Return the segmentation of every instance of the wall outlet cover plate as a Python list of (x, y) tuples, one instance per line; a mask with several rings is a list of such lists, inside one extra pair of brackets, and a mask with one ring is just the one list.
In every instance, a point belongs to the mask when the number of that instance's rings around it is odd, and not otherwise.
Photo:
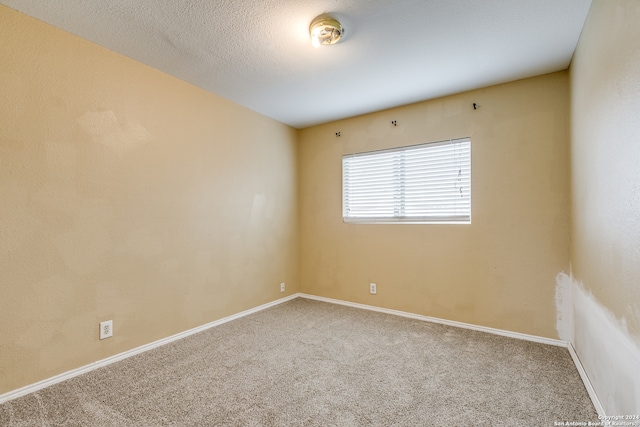
[(108, 320), (100, 323), (100, 340), (111, 337), (113, 336), (113, 322), (112, 320)]

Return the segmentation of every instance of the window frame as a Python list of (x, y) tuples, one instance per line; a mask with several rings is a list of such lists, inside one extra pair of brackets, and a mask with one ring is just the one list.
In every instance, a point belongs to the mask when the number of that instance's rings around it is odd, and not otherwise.
[[(344, 223), (361, 224), (471, 224), (472, 204), (472, 181), (471, 176), (472, 150), (470, 137), (417, 144), (363, 152), (346, 154), (342, 156), (342, 214)], [(468, 186), (468, 194), (461, 214), (447, 215), (437, 215), (431, 214), (406, 216), (406, 193), (405, 187), (407, 182), (405, 178), (401, 178), (399, 183), (394, 183), (394, 191), (393, 216), (358, 216), (348, 215), (348, 201), (346, 197), (347, 186), (345, 182), (346, 178), (345, 163), (349, 159), (368, 156), (383, 155), (398, 152), (401, 159), (397, 173), (404, 177), (407, 165), (405, 154), (411, 151), (426, 148), (435, 148), (441, 146), (454, 144), (466, 144), (465, 150), (461, 153), (461, 158), (464, 164), (457, 166), (461, 168), (459, 172), (465, 171), (463, 175), (465, 179), (463, 188)], [(449, 162), (455, 163), (458, 159), (449, 158)], [(452, 207), (455, 211), (455, 202)], [(387, 208), (392, 208), (390, 204)]]

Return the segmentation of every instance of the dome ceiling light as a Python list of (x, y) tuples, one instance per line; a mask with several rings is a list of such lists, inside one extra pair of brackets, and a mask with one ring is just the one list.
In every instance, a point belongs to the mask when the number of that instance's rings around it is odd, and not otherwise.
[(339, 41), (344, 33), (344, 30), (338, 21), (325, 15), (320, 15), (313, 20), (309, 28), (312, 44), (316, 48), (322, 45), (329, 45), (334, 44)]

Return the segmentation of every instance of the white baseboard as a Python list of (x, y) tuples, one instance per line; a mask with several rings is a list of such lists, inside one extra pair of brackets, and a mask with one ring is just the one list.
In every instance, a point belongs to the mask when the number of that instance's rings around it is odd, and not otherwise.
[(60, 374), (50, 378), (20, 388), (0, 395), (0, 404), (37, 391), (50, 386), (113, 363), (167, 344), (189, 336), (240, 318), (263, 310), (297, 298), (300, 294), (294, 294), (287, 297), (276, 300), (259, 306), (200, 326), (153, 342), (95, 362)]
[(572, 344), (568, 342), (568, 349), (571, 356), (582, 380), (588, 393), (599, 416), (606, 417), (606, 413), (596, 393), (594, 388), (591, 383), (583, 366)]
[(563, 347), (567, 347), (568, 343), (564, 341), (520, 333), (454, 321), (427, 316), (396, 310), (367, 305), (329, 298), (322, 297), (306, 294), (299, 294), (300, 297), (357, 308), (384, 313), (419, 320), (478, 331), (529, 341)]
[(604, 410), (572, 345), (565, 341), (547, 338), (448, 320), (401, 311), (317, 296), (301, 293), (297, 293), (289, 296), (209, 323), (130, 350), (32, 384), (0, 395), (0, 404), (37, 391), (47, 387), (127, 358), (164, 345), (203, 331), (300, 297), (308, 299), (373, 311), (419, 320), (478, 331), (545, 344), (568, 348), (570, 354), (598, 414), (606, 417)]
[(605, 412), (591, 383), (582, 364), (579, 359), (571, 343), (561, 340), (553, 339), (515, 332), (470, 324), (411, 313), (346, 301), (300, 293), (299, 297), (325, 302), (378, 312), (435, 323), (489, 333), (502, 336), (551, 345), (567, 348), (589, 395), (590, 398), (599, 416), (606, 416)]

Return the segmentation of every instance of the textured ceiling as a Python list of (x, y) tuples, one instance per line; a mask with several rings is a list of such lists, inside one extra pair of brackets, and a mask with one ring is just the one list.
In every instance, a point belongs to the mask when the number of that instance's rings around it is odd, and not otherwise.
[[(486, 86), (564, 69), (568, 67), (592, 0), (202, 0), (0, 0), (1, 3), (191, 83), (297, 128), (303, 127)], [(340, 43), (315, 49), (311, 45), (307, 28), (313, 17), (326, 12), (344, 24), (345, 35)]]

